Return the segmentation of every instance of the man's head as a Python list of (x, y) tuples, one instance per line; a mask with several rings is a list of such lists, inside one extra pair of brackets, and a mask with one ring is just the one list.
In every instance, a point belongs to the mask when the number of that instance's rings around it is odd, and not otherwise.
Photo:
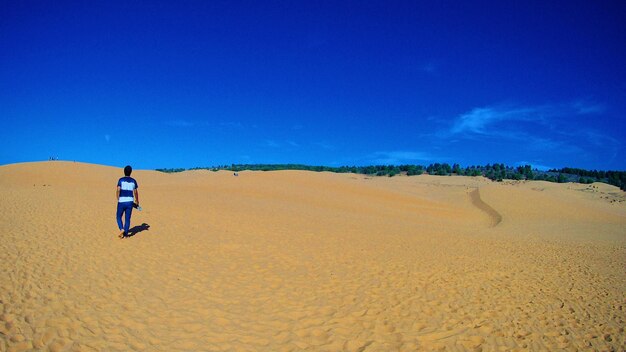
[(129, 165), (128, 165), (124, 168), (124, 172), (125, 176), (130, 176), (132, 172), (132, 167)]

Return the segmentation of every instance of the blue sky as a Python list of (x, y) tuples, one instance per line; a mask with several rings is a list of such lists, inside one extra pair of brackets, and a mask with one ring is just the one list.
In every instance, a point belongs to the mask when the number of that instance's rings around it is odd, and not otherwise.
[(84, 2), (0, 1), (0, 164), (42, 160), (54, 155), (61, 159), (139, 168), (208, 166), (235, 163), (291, 163), (345, 165), (457, 162), (464, 166), (500, 162), (512, 165), (528, 163), (538, 167), (571, 167), (626, 170), (626, 4), (622, 1), (532, 1), (518, 2), (486, 1), (470, 2), (448, 1), (286, 1), (282, 2), (224, 1), (130, 1)]

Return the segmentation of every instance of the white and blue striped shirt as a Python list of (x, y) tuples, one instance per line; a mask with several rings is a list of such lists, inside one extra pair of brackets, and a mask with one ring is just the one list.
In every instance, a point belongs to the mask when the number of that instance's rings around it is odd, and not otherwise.
[(117, 201), (121, 203), (126, 202), (134, 202), (134, 189), (138, 189), (138, 185), (135, 179), (128, 176), (118, 179), (118, 187), (120, 187), (119, 201)]

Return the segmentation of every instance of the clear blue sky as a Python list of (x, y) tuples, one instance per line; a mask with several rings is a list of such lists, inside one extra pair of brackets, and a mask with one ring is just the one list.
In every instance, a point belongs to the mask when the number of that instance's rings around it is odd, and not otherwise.
[(57, 155), (60, 159), (138, 168), (189, 167), (236, 163), (292, 163), (342, 165), (459, 162), (462, 166), (500, 162), (512, 165), (528, 163), (538, 167), (571, 167), (626, 170), (626, 3), (622, 1), (326, 1), (112, 1), (0, 1), (0, 164), (44, 160)]

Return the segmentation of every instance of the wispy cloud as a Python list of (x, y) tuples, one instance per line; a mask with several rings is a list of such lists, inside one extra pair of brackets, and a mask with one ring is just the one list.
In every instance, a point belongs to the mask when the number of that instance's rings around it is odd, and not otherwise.
[(584, 100), (580, 100), (571, 104), (575, 110), (577, 114), (581, 115), (596, 114), (601, 114), (605, 112), (607, 108), (604, 104), (597, 103)]
[(292, 140), (279, 141), (271, 139), (270, 139), (263, 141), (263, 145), (266, 147), (275, 148), (288, 147), (295, 148), (300, 147), (300, 144)]
[(427, 153), (416, 151), (379, 151), (370, 155), (367, 159), (367, 163), (386, 165), (409, 164), (436, 160), (443, 160), (440, 158), (435, 158), (431, 155)]
[(245, 126), (240, 122), (236, 121), (226, 121), (224, 122), (220, 122), (219, 125), (220, 127), (235, 128), (241, 128)]
[(577, 115), (600, 114), (606, 112), (606, 106), (603, 104), (592, 102), (585, 100), (580, 100), (572, 103), (558, 104), (550, 104), (530, 106), (496, 105), (475, 108), (458, 116), (448, 130), (448, 134), (473, 134), (499, 136), (510, 136), (512, 128), (507, 128), (507, 124), (516, 122), (529, 123), (533, 123), (547, 128), (558, 129), (559, 122), (566, 121)]
[[(569, 153), (584, 152), (578, 144), (583, 144), (608, 147), (616, 151), (621, 145), (620, 141), (607, 135), (591, 129), (587, 126), (583, 128), (572, 122), (576, 116), (590, 114), (602, 114), (606, 109), (605, 105), (580, 100), (574, 103), (527, 106), (498, 105), (475, 108), (458, 116), (448, 127), (440, 132), (437, 137), (448, 140), (453, 138), (468, 139), (477, 139), (492, 138), (507, 141), (523, 142), (525, 149), (536, 151), (550, 151), (558, 148), (560, 152)], [(572, 143), (576, 140), (580, 143)]]
[(171, 120), (165, 121), (165, 125), (173, 127), (192, 127), (196, 125), (195, 123), (187, 120), (176, 119), (178, 120)]
[(562, 134), (570, 137), (576, 140), (584, 141), (587, 145), (604, 150), (604, 158), (606, 161), (613, 162), (618, 156), (619, 152), (622, 147), (622, 142), (619, 140), (610, 136), (593, 130), (585, 129), (572, 132), (562, 132)]
[(112, 137), (108, 134), (106, 134), (105, 133), (104, 138), (106, 141), (107, 142), (109, 142), (111, 138)]
[(268, 147), (272, 148), (276, 148), (280, 147), (280, 144), (274, 140), (265, 140), (264, 143), (265, 146)]
[(619, 140), (610, 136), (594, 131), (590, 130), (582, 130), (584, 131), (579, 131), (578, 135), (581, 135), (585, 138), (590, 141), (594, 144), (599, 146), (604, 145), (604, 146), (608, 145), (613, 147), (617, 147), (621, 144)]
[(488, 128), (496, 123), (504, 121), (541, 121), (547, 112), (545, 108), (537, 107), (511, 108), (499, 107), (485, 107), (481, 108), (476, 108), (459, 116), (451, 127), (449, 132), (452, 134), (467, 133), (467, 132), (485, 135), (494, 134), (494, 130)]
[(325, 141), (320, 141), (313, 143), (313, 144), (323, 149), (330, 150), (336, 149), (335, 148), (335, 146)]

